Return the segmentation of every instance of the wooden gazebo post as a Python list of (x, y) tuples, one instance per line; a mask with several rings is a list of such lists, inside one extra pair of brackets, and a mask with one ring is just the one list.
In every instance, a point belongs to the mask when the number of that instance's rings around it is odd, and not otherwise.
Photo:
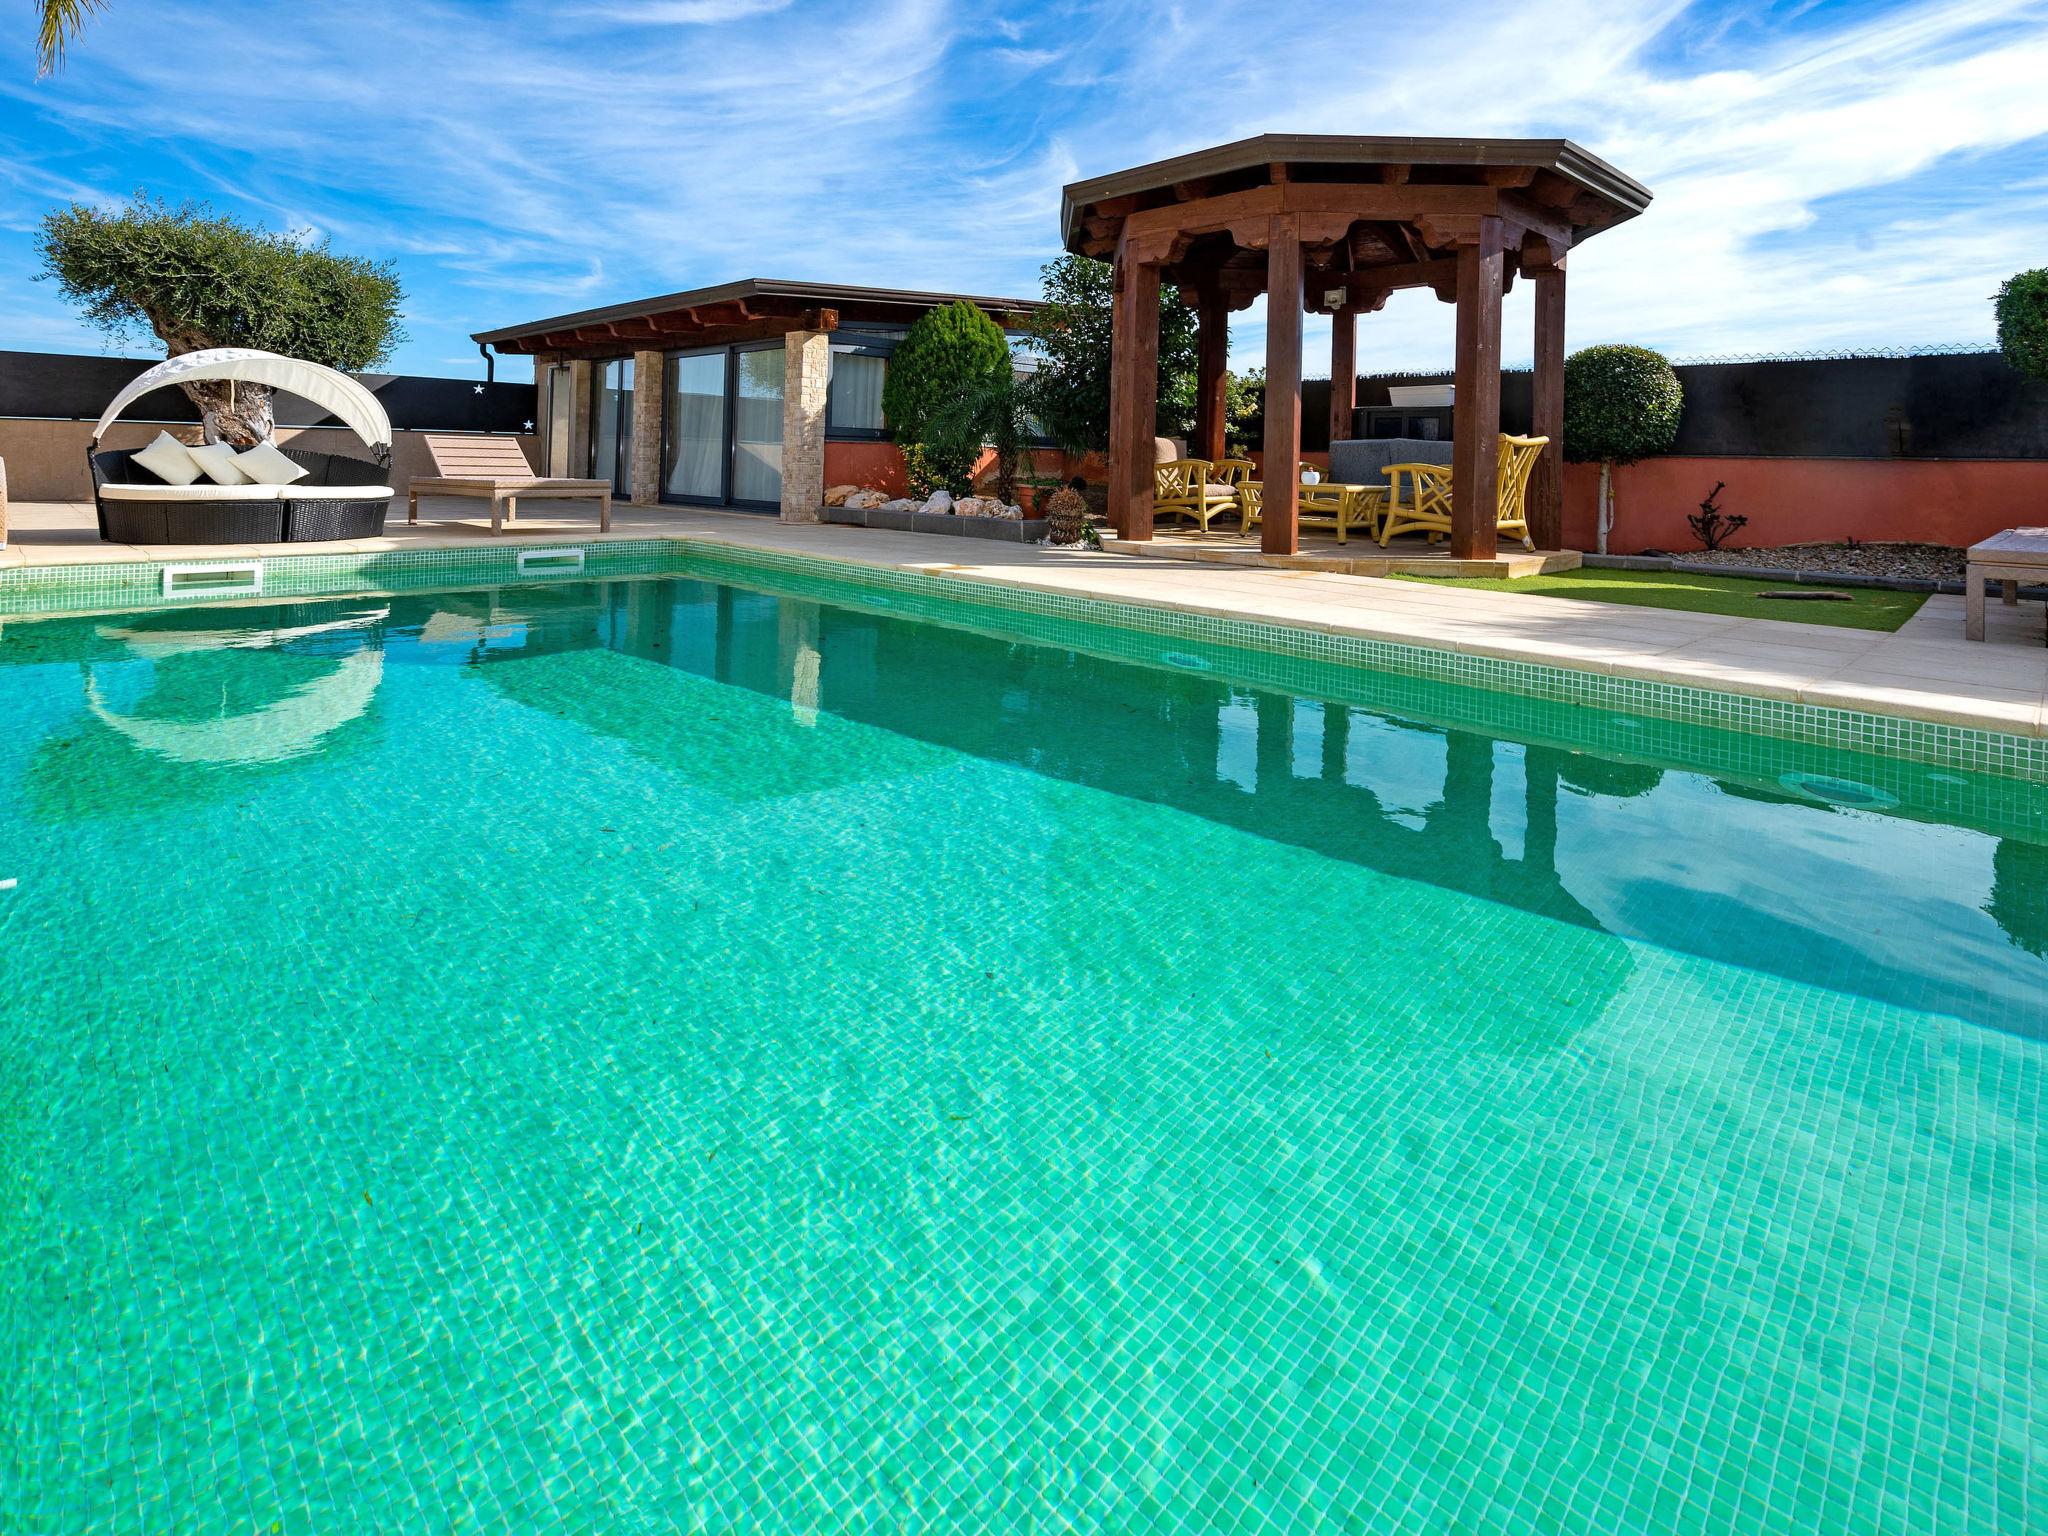
[(1156, 436), (1160, 266), (1126, 249), (1118, 258), (1112, 308), (1110, 515), (1121, 537), (1147, 541), (1153, 536), (1154, 440)]
[(1558, 255), (1548, 267), (1536, 265), (1525, 248), (1522, 261), (1533, 285), (1535, 305), (1532, 393), (1532, 434), (1550, 439), (1535, 464), (1529, 489), (1527, 511), (1530, 534), (1539, 549), (1562, 549), (1563, 477), (1563, 431), (1566, 279), (1564, 258)]
[(1329, 441), (1334, 443), (1351, 437), (1351, 422), (1356, 400), (1356, 325), (1358, 309), (1348, 301), (1332, 315), (1329, 418)]
[(1451, 551), (1452, 559), (1492, 559), (1496, 553), (1500, 391), (1501, 314), (1504, 264), (1502, 220), (1491, 215), (1464, 222), (1455, 230), (1456, 318)]
[(1267, 219), (1267, 336), (1262, 479), (1261, 550), (1267, 555), (1292, 555), (1298, 552), (1299, 472), (1301, 425), (1301, 372), (1304, 278), (1299, 217), (1287, 213)]
[(1222, 293), (1206, 287), (1199, 292), (1197, 305), (1198, 327), (1198, 351), (1195, 456), (1215, 462), (1226, 456), (1227, 402), (1228, 310)]

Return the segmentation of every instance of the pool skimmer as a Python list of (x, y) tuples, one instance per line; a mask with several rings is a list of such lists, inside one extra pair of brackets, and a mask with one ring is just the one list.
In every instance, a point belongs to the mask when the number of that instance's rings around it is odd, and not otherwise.
[(1798, 795), (1822, 803), (1843, 808), (1860, 809), (1887, 809), (1899, 804), (1897, 797), (1872, 786), (1833, 776), (1795, 771), (1779, 776), (1780, 785)]

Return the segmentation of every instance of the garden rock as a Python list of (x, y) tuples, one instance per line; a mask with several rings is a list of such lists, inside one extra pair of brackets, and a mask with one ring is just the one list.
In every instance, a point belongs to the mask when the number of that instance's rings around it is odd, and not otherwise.
[(849, 504), (849, 499), (859, 493), (860, 487), (852, 484), (843, 484), (830, 487), (825, 491), (824, 502), (825, 506), (840, 506)]

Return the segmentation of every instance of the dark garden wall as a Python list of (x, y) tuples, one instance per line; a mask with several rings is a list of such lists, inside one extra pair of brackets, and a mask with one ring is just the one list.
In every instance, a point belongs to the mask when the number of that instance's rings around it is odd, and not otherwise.
[[(1686, 405), (1673, 455), (1873, 459), (2048, 459), (2048, 386), (2018, 373), (1994, 351), (1900, 356), (1710, 362), (1677, 365)], [(1375, 409), (1387, 407), (1389, 385), (1448, 383), (1448, 373), (1378, 375), (1359, 379), (1354, 436), (1371, 435), (1368, 419)], [(1304, 383), (1304, 449), (1327, 449), (1328, 381), (1311, 380)], [(1511, 433), (1528, 431), (1531, 376), (1525, 371), (1503, 375), (1502, 426)]]
[[(378, 397), (396, 430), (517, 433), (531, 431), (535, 400), (534, 385), (402, 375), (363, 374), (355, 376)], [(102, 410), (124, 384), (157, 361), (0, 350), (0, 418), (96, 421)], [(121, 420), (170, 424), (196, 424), (199, 414), (182, 392), (174, 388), (152, 392), (129, 407)], [(274, 408), (277, 425), (309, 427), (335, 424), (331, 416), (294, 395), (278, 394)]]

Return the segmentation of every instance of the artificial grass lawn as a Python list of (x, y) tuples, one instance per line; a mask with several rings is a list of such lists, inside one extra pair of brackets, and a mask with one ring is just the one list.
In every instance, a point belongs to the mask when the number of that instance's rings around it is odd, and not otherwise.
[(1519, 579), (1441, 577), (1403, 574), (1392, 578), (1439, 585), (1492, 590), (1890, 632), (1899, 628), (1925, 602), (1926, 593), (1854, 588), (1810, 588), (1847, 594), (1848, 602), (1764, 600), (1757, 593), (1798, 589), (1799, 583), (1674, 572), (1584, 568)]

